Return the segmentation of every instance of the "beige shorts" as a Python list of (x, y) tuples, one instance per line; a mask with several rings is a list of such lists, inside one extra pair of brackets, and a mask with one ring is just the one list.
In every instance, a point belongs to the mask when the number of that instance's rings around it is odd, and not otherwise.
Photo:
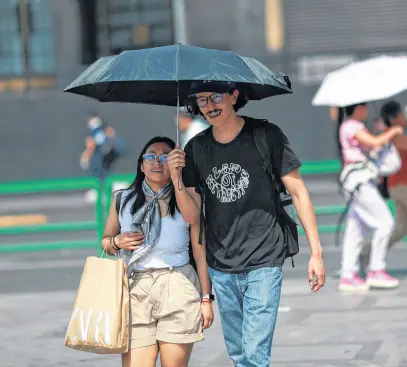
[(200, 288), (197, 274), (189, 263), (181, 267), (134, 272), (130, 282), (130, 349), (138, 348), (153, 345), (159, 341), (180, 344), (192, 343), (204, 340), (201, 322), (200, 299)]

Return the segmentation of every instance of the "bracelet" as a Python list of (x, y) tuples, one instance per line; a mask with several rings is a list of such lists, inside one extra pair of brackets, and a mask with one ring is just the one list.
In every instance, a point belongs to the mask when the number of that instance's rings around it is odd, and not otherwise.
[(208, 299), (201, 299), (201, 303), (212, 303), (212, 301)]
[(213, 294), (209, 293), (205, 294), (203, 294), (201, 295), (201, 299), (206, 299), (211, 301), (215, 301), (215, 296)]
[(115, 242), (115, 236), (113, 236), (112, 238), (111, 236), (111, 241), (113, 249), (117, 251), (120, 251), (120, 247), (117, 246)]

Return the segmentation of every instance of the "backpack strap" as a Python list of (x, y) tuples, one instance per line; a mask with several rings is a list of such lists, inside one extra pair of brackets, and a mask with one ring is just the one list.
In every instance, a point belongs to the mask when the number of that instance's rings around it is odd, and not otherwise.
[(268, 146), (266, 139), (266, 126), (262, 123), (257, 123), (254, 127), (254, 141), (257, 149), (261, 156), (263, 160), (263, 168), (271, 177), (274, 190), (274, 194), (276, 202), (277, 213), (280, 214), (281, 203), (279, 194), (280, 190), (280, 186), (273, 171), (273, 167), (271, 155)]
[(266, 139), (266, 126), (262, 123), (257, 123), (254, 127), (254, 141), (257, 149), (261, 156), (263, 160), (263, 169), (268, 172), (272, 179), (274, 187), (280, 192), (279, 182), (277, 181), (273, 171), (273, 167), (271, 155), (268, 146)]
[[(254, 126), (254, 141), (257, 149), (261, 156), (263, 160), (263, 169), (268, 172), (271, 177), (276, 194), (277, 207), (279, 210), (281, 206), (286, 206), (292, 204), (292, 200), (287, 191), (279, 175), (276, 175), (273, 166), (273, 155), (269, 148), (269, 145), (266, 138), (267, 134), (266, 126), (267, 120), (263, 120), (261, 121), (257, 121)], [(284, 198), (282, 201), (279, 193), (283, 193)]]
[[(279, 175), (274, 174), (273, 165), (273, 158), (274, 156), (267, 142), (266, 135), (267, 129), (265, 124), (269, 122), (262, 120), (264, 121), (258, 122), (254, 126), (254, 139), (256, 147), (260, 154), (263, 160), (263, 169), (268, 172), (272, 180), (273, 193), (275, 198), (277, 219), (280, 223), (283, 223), (285, 239), (285, 244), (286, 248), (285, 253), (286, 257), (291, 257), (292, 266), (295, 268), (293, 256), (299, 252), (298, 239), (298, 234), (295, 222), (289, 217), (284, 208), (284, 206), (292, 204), (292, 200), (285, 187)], [(280, 195), (282, 192), (284, 195), (282, 200)]]

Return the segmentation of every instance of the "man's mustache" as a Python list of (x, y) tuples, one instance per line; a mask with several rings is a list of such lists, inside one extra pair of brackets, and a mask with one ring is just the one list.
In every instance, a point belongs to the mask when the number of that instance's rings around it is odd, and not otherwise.
[(206, 114), (207, 116), (213, 113), (222, 112), (222, 110), (220, 109), (213, 109), (215, 110), (208, 111)]

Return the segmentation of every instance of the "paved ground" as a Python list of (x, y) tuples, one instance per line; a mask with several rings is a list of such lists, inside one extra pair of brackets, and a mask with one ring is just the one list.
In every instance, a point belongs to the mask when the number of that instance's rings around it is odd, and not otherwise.
[[(293, 270), (290, 264), (285, 265), (285, 278), (280, 312), (274, 342), (272, 366), (281, 367), (326, 367), (330, 366), (391, 367), (407, 367), (407, 246), (402, 244), (393, 249), (388, 257), (389, 268), (402, 282), (400, 288), (394, 291), (373, 291), (365, 295), (342, 296), (336, 290), (337, 280), (329, 278), (326, 287), (318, 294), (311, 294), (307, 286), (306, 275), (308, 257), (305, 240), (303, 238), (301, 254), (296, 257), (296, 266)], [(0, 359), (0, 367), (52, 367), (56, 366), (111, 367), (120, 365), (118, 357), (101, 356), (72, 350), (63, 346), (63, 340), (86, 256), (95, 254), (94, 250), (66, 250), (53, 252), (9, 254), (0, 254), (0, 343), (2, 351)], [(29, 197), (24, 201), (25, 213), (46, 213), (52, 221), (87, 220), (92, 219), (92, 206), (84, 203), (80, 195), (65, 197)], [(218, 314), (214, 325), (206, 334), (206, 341), (195, 345), (190, 367), (223, 367), (230, 366), (224, 347)], [(94, 233), (87, 232), (79, 234), (66, 233), (49, 235), (0, 236), (0, 244), (24, 241), (38, 241), (75, 238), (94, 238)], [(335, 194), (336, 186), (315, 182), (313, 198), (316, 205), (339, 203), (343, 201)], [(340, 258), (339, 249), (333, 246), (333, 236), (322, 235), (325, 253), (325, 261), (328, 273), (336, 269)], [(21, 203), (12, 198), (5, 200), (1, 200), (0, 215), (21, 214)], [(320, 223), (335, 223), (335, 218), (319, 218)]]
[[(377, 366), (384, 367), (407, 367), (407, 281), (403, 280), (401, 287), (395, 291), (373, 291), (366, 295), (343, 296), (336, 291), (336, 281), (330, 280), (320, 294), (311, 294), (304, 280), (291, 279), (284, 282), (281, 306), (274, 342), (272, 366), (279, 367)], [(120, 365), (118, 357), (96, 355), (72, 350), (63, 346), (63, 340), (75, 297), (75, 290), (62, 291), (11, 293), (2, 295), (0, 299), (0, 344), (3, 350), (0, 365), (4, 367), (51, 367), (58, 366), (107, 367)], [(217, 315), (213, 326), (206, 334), (206, 341), (196, 345), (190, 364), (191, 367), (225, 367), (230, 365), (223, 344), (219, 316)]]

